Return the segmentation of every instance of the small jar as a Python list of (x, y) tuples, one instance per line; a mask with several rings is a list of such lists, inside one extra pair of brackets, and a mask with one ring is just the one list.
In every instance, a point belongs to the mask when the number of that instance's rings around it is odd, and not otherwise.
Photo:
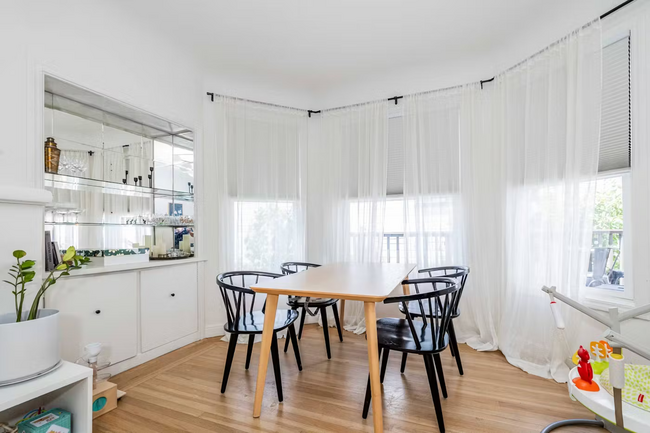
[(47, 137), (45, 144), (44, 150), (45, 154), (45, 172), (57, 174), (58, 173), (60, 154), (61, 150), (57, 148), (57, 145), (53, 137)]

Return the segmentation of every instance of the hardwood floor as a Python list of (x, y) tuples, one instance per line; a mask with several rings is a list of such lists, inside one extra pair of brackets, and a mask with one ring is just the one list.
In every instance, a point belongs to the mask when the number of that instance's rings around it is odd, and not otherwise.
[[(364, 337), (345, 332), (343, 344), (337, 341), (335, 328), (331, 328), (332, 360), (327, 360), (322, 332), (316, 325), (307, 325), (300, 343), (303, 371), (299, 372), (292, 352), (281, 353), (284, 402), (278, 403), (273, 373), (268, 373), (261, 418), (255, 419), (252, 415), (260, 343), (255, 344), (250, 370), (245, 370), (246, 345), (238, 345), (226, 393), (221, 395), (220, 388), (228, 344), (214, 338), (193, 344), (116, 376), (113, 381), (128, 394), (122, 398), (117, 409), (95, 420), (93, 432), (171, 433), (176, 432), (372, 432), (372, 416), (365, 420), (361, 417), (367, 374), (367, 347)], [(464, 345), (459, 345), (466, 375), (460, 377), (454, 361), (447, 350), (442, 357), (449, 398), (442, 400), (446, 432), (538, 432), (552, 421), (569, 418), (593, 418), (592, 414), (568, 397), (566, 385), (532, 376), (508, 364), (500, 352), (477, 352)], [(399, 374), (401, 355), (392, 352), (383, 387), (384, 427), (386, 432), (438, 432), (436, 418), (421, 357), (410, 355), (405, 374)], [(605, 431), (579, 427), (560, 431), (565, 432)]]

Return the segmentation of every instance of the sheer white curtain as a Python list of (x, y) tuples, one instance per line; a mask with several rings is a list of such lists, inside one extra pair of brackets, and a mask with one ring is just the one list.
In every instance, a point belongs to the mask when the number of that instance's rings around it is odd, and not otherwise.
[(470, 275), (467, 280), (461, 303), (462, 314), (454, 321), (458, 339), (478, 350), (498, 350), (498, 328), (505, 282), (504, 266), (505, 222), (505, 181), (503, 173), (505, 155), (501, 128), (497, 127), (503, 114), (504, 107), (494, 99), (494, 85), (482, 89), (477, 85), (468, 85), (463, 89), (460, 132), (462, 221), (465, 240), (465, 264), (470, 265)]
[[(320, 144), (312, 147), (309, 183), (312, 196), (310, 215), (319, 215), (310, 224), (311, 260), (320, 263), (352, 261), (361, 262), (381, 262), (387, 178), (388, 124), (387, 102), (381, 101), (323, 112), (320, 124)], [(359, 333), (365, 332), (365, 323), (362, 303), (347, 301), (346, 305), (344, 325), (347, 330)]]
[(302, 190), (307, 134), (307, 114), (302, 111), (259, 104), (237, 99), (224, 97), (215, 100), (217, 139), (217, 154), (216, 169), (220, 177), (218, 184), (214, 186), (218, 195), (219, 213), (219, 236), (220, 266), (221, 271), (238, 270), (257, 270), (280, 273), (280, 264), (285, 261), (298, 261), (304, 259), (304, 195)]
[[(601, 78), (600, 55), (601, 50), (600, 23), (593, 23), (552, 46), (513, 69), (497, 77), (488, 94), (492, 100), (481, 100), (476, 89), (468, 89), (461, 131), (469, 172), (463, 173), (473, 177), (465, 188), (472, 215), (467, 216), (469, 255), (472, 273), (462, 301), (470, 315), (459, 322), (460, 336), (474, 347), (488, 349), (498, 347), (511, 363), (533, 374), (565, 382), (567, 370), (562, 361), (568, 355), (556, 333), (548, 305), (548, 298), (539, 290), (544, 285), (554, 285), (564, 294), (577, 298), (584, 283), (590, 247), (593, 200), (598, 165)], [(503, 245), (496, 236), (483, 233), (490, 226), (495, 221), (494, 230), (503, 232)], [(494, 280), (490, 281), (488, 263), (494, 266)], [(493, 209), (476, 205), (493, 203)], [(499, 264), (498, 257), (503, 257), (503, 268)], [(500, 162), (494, 155), (503, 155)]]
[[(307, 132), (307, 112), (272, 106), (226, 97), (216, 97), (212, 107), (214, 118), (209, 139), (214, 141), (216, 158), (212, 163), (217, 174), (215, 185), (207, 185), (207, 192), (216, 195), (216, 216), (217, 230), (212, 232), (217, 247), (217, 272), (244, 270), (254, 270), (281, 273), (280, 266), (283, 261), (303, 261), (305, 254), (305, 230), (304, 219), (305, 203), (304, 184)], [(286, 304), (286, 297), (280, 296), (279, 308)], [(256, 306), (261, 306), (264, 299), (257, 296)], [(246, 338), (238, 343), (247, 343)]]
[(404, 97), (403, 133), (404, 153), (404, 199), (405, 243), (406, 247), (404, 263), (417, 263), (420, 268), (445, 265), (464, 264), (462, 217), (462, 204), (460, 196), (460, 115), (462, 88), (452, 89)]

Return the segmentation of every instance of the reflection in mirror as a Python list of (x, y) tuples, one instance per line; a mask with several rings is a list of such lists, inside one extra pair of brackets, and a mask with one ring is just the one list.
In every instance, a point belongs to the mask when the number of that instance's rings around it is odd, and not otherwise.
[(193, 199), (194, 169), (193, 134), (191, 130), (52, 77), (45, 78), (43, 141), (52, 136), (60, 152), (58, 170), (45, 170), (45, 186), (53, 193), (53, 203), (47, 207), (44, 217), (46, 228), (62, 249), (71, 245), (84, 250), (103, 250), (147, 247), (151, 249), (157, 242), (166, 244), (163, 253), (170, 248), (189, 248), (193, 242), (194, 206)]

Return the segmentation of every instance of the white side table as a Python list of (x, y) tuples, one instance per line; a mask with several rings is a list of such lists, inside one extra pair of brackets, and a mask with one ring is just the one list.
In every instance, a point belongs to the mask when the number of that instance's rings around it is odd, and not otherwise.
[(14, 424), (30, 411), (43, 405), (46, 410), (60, 408), (72, 413), (73, 432), (78, 433), (92, 433), (92, 369), (68, 362), (62, 360), (62, 365), (55, 370), (41, 377), (21, 383), (0, 388), (0, 422)]

